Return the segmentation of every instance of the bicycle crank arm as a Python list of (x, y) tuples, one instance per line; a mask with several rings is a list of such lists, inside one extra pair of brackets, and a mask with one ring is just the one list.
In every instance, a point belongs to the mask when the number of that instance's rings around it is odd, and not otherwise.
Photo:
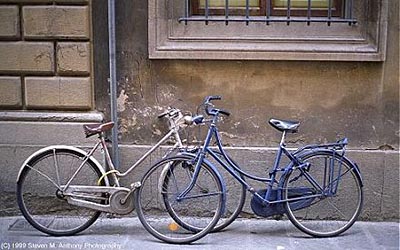
[(137, 189), (141, 187), (141, 182), (136, 182), (134, 183), (133, 183), (130, 185), (131, 187), (130, 191), (125, 195), (125, 198), (121, 199), (121, 203), (123, 204), (127, 203), (126, 202), (129, 198), (132, 193)]

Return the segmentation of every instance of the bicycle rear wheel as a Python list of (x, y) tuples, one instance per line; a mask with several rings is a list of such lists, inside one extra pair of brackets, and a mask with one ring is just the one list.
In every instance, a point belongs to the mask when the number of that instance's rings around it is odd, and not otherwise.
[[(37, 229), (47, 234), (55, 236), (67, 236), (75, 234), (85, 229), (95, 222), (101, 212), (90, 209), (75, 206), (68, 203), (67, 199), (61, 191), (60, 186), (65, 185), (78, 168), (83, 162), (84, 156), (75, 151), (66, 149), (51, 149), (38, 155), (28, 162), (22, 172), (17, 185), (17, 199), (21, 212), (31, 225)], [(71, 185), (97, 185), (97, 180), (101, 177), (101, 172), (93, 162), (89, 159), (83, 166), (76, 177), (72, 180)], [(104, 203), (101, 199), (93, 202)], [(102, 181), (101, 185), (105, 185)]]
[[(299, 198), (299, 200), (284, 203), (290, 220), (297, 228), (306, 233), (315, 237), (329, 237), (339, 235), (351, 227), (357, 219), (361, 211), (363, 202), (363, 191), (360, 179), (354, 169), (352, 164), (345, 158), (337, 155), (328, 150), (322, 150), (309, 153), (301, 157), (301, 160), (310, 164), (310, 167), (300, 168), (295, 168), (284, 177), (283, 191), (282, 195), (284, 199), (295, 198)], [(315, 180), (321, 188), (319, 188), (311, 183), (310, 179)]]
[(224, 197), (222, 183), (212, 168), (205, 164), (201, 164), (198, 177), (194, 186), (186, 196), (180, 200), (177, 197), (188, 187), (193, 176), (190, 168), (194, 166), (187, 163), (191, 158), (180, 156), (174, 156), (160, 161), (153, 166), (145, 175), (142, 180), (142, 184), (139, 190), (137, 191), (135, 200), (137, 213), (140, 220), (147, 231), (157, 238), (169, 243), (190, 243), (203, 237), (214, 228), (220, 217), (224, 204)]

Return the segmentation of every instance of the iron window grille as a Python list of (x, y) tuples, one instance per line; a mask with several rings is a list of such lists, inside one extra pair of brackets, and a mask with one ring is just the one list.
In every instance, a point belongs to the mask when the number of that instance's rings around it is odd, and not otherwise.
[[(244, 22), (248, 25), (251, 22), (263, 22), (268, 25), (274, 22), (286, 22), (288, 25), (293, 22), (307, 23), (309, 25), (314, 22), (323, 23), (327, 23), (328, 27), (332, 23), (347, 23), (350, 25), (356, 24), (357, 20), (353, 15), (353, 0), (327, 0), (327, 6), (324, 8), (315, 8), (313, 5), (313, 0), (306, 0), (308, 5), (299, 7), (294, 4), (296, 0), (256, 0), (259, 4), (254, 4), (255, 0), (245, 0), (244, 6), (235, 6), (230, 3), (235, 0), (219, 0), (219, 2), (224, 1), (222, 5), (215, 8), (212, 4), (211, 0), (184, 0), (184, 15), (177, 20), (186, 24), (193, 21), (198, 22), (205, 22), (206, 26), (210, 22), (223, 22), (227, 25), (231, 22)], [(281, 6), (277, 6), (276, 2), (280, 2)]]

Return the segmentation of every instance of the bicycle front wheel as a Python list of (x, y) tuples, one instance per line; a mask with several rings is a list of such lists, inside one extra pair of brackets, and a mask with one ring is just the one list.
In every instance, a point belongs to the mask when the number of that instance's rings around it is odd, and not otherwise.
[(145, 175), (142, 180), (142, 185), (136, 194), (136, 206), (138, 217), (147, 231), (157, 238), (169, 243), (190, 243), (203, 237), (214, 228), (220, 217), (224, 204), (224, 197), (222, 183), (211, 167), (203, 163), (200, 167), (197, 178), (194, 185), (187, 194), (180, 198), (178, 197), (182, 192), (188, 188), (193, 177), (193, 165), (189, 163), (191, 157), (179, 156), (175, 156), (163, 160), (155, 164)]
[(345, 158), (326, 150), (322, 150), (309, 153), (301, 157), (301, 161), (311, 164), (307, 167), (301, 168), (295, 168), (284, 177), (283, 192), (282, 194), (284, 199), (292, 199), (292, 201), (284, 203), (290, 220), (297, 228), (306, 233), (315, 237), (329, 237), (339, 235), (351, 227), (357, 219), (361, 211), (363, 202), (363, 193), (361, 181), (351, 163)]
[[(230, 174), (225, 168), (222, 167), (218, 170), (221, 175), (226, 185), (226, 199), (224, 212), (221, 217), (217, 224), (212, 231), (212, 233), (219, 232), (227, 227), (235, 221), (235, 220), (240, 214), (243, 209), (245, 203), (247, 190), (245, 186), (243, 185)], [(244, 180), (245, 176), (236, 170), (232, 169), (238, 175)], [(239, 170), (241, 168), (235, 163), (233, 159), (229, 159), (234, 163)], [(220, 164), (217, 162), (211, 162), (215, 165)], [(211, 157), (206, 158), (211, 161)], [(220, 154), (219, 152), (215, 152), (213, 153)]]
[[(22, 172), (17, 185), (17, 198), (18, 204), (23, 215), (32, 226), (41, 231), (50, 235), (57, 236), (67, 236), (75, 234), (89, 227), (99, 217), (100, 212), (91, 209), (79, 207), (69, 204), (66, 197), (61, 190), (63, 185), (65, 185), (81, 165), (84, 164), (76, 177), (72, 180), (71, 185), (97, 185), (97, 180), (101, 177), (101, 172), (90, 159), (83, 164), (84, 157), (84, 156), (75, 151), (66, 149), (51, 149), (38, 155), (28, 162)], [(91, 201), (93, 202), (104, 203), (104, 200)]]

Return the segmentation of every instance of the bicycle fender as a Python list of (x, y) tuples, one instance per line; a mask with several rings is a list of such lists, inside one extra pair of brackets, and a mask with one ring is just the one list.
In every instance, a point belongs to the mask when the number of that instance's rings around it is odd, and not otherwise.
[[(83, 157), (87, 155), (87, 153), (83, 150), (73, 146), (59, 145), (53, 145), (41, 149), (35, 152), (26, 159), (20, 168), (16, 181), (19, 182), (20, 178), (21, 175), (24, 169), (27, 168), (27, 164), (33, 159), (39, 155), (44, 153), (48, 151), (63, 149), (73, 151), (83, 156)], [(105, 171), (101, 164), (92, 156), (88, 159), (91, 160), (102, 174), (105, 174)], [(109, 182), (107, 177), (106, 175), (104, 179), (106, 187), (107, 186), (109, 186)]]
[(363, 187), (364, 186), (363, 179), (361, 175), (361, 173), (357, 163), (353, 162), (348, 159), (347, 159), (352, 165), (357, 178), (359, 179), (361, 187)]

